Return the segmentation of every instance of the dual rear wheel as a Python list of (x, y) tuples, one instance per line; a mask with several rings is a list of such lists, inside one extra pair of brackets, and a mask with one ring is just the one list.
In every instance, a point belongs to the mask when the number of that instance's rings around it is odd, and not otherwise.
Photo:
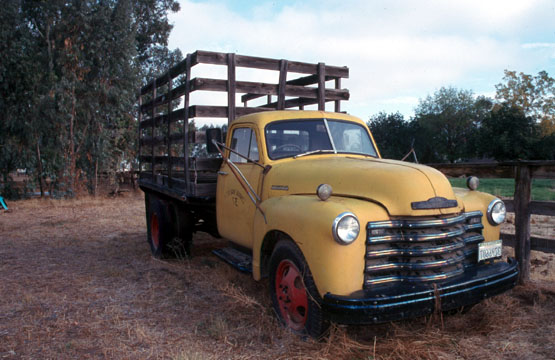
[(192, 232), (187, 223), (187, 219), (183, 218), (174, 214), (174, 210), (169, 202), (151, 194), (146, 194), (145, 199), (146, 204), (147, 240), (149, 244), (152, 255), (157, 258), (178, 257), (187, 256), (190, 252), (190, 247), (192, 240)]

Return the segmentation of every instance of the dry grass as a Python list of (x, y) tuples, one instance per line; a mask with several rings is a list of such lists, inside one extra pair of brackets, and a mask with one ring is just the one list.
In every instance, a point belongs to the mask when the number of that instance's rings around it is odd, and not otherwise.
[(139, 195), (130, 194), (119, 199), (31, 200), (9, 203), (11, 212), (0, 214), (0, 359), (36, 358), (55, 359), (85, 358), (201, 360), (206, 359), (549, 359), (555, 354), (555, 289), (554, 282), (539, 281), (479, 304), (468, 313), (442, 317), (443, 321), (433, 317), (376, 326), (334, 326), (327, 340), (320, 342), (299, 338), (279, 326), (272, 313), (266, 283), (257, 283), (248, 275), (237, 272), (211, 255), (211, 250), (225, 243), (204, 234), (195, 235), (194, 258), (178, 261), (159, 261), (151, 257), (146, 243), (143, 198)]

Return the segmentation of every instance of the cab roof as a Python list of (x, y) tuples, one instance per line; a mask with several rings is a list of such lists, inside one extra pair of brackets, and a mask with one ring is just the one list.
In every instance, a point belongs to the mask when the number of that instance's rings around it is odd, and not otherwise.
[(313, 110), (280, 110), (278, 111), (264, 111), (239, 117), (232, 122), (231, 126), (238, 124), (244, 124), (246, 123), (253, 124), (260, 128), (264, 128), (269, 123), (277, 120), (300, 119), (318, 119), (322, 118), (352, 121), (366, 126), (366, 124), (360, 119), (354, 116), (348, 114)]

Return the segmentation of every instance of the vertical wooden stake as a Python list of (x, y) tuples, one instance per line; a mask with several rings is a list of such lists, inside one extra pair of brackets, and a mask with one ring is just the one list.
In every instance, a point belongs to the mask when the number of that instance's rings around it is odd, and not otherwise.
[[(277, 110), (284, 110), (285, 106), (285, 90), (287, 78), (288, 66), (288, 62), (289, 61), (281, 59), (279, 63), (280, 68), (278, 88)], [(269, 101), (271, 100), (270, 98)]]
[[(338, 113), (341, 111), (341, 104), (340, 106), (341, 101), (340, 100), (336, 100), (335, 102), (335, 106), (334, 110), (337, 114)], [(341, 90), (341, 78), (336, 78), (335, 81), (335, 89), (339, 90), (340, 88)]]
[(172, 165), (171, 142), (171, 124), (172, 102), (172, 93), (173, 79), (168, 71), (168, 85), (167, 96), (168, 100), (167, 117), (166, 142), (167, 140), (167, 153), (168, 159), (167, 164), (168, 182), (168, 186), (172, 189)]
[(183, 140), (184, 173), (186, 184), (186, 193), (188, 197), (191, 193), (192, 186), (190, 181), (189, 166), (189, 117), (190, 99), (191, 77), (191, 66), (192, 58), (191, 54), (187, 54), (186, 60), (185, 77), (184, 107)]
[(228, 78), (228, 127), (236, 116), (236, 110), (235, 106), (236, 98), (236, 69), (235, 54), (229, 53), (227, 56)]
[(520, 267), (520, 272), (519, 283), (522, 284), (529, 280), (530, 272), (530, 251), (531, 247), (530, 238), (530, 213), (531, 185), (531, 179), (530, 166), (519, 164), (516, 171), (514, 200), (515, 216), (515, 254)]
[(152, 123), (151, 130), (151, 141), (152, 139), (151, 148), (151, 172), (152, 180), (155, 184), (156, 181), (155, 176), (155, 150), (154, 152), (155, 147), (154, 143), (155, 135), (155, 119), (156, 111), (155, 100), (157, 95), (156, 90), (157, 90), (156, 77), (153, 82), (152, 98), (151, 103), (152, 101), (152, 108), (151, 119)]
[[(141, 148), (142, 134), (141, 130), (142, 116), (142, 95), (140, 91), (139, 91), (138, 122), (138, 137), (137, 148), (138, 170), (138, 174), (140, 179), (141, 177), (142, 168), (141, 155)], [(96, 194), (96, 184), (95, 186), (95, 196)], [(95, 182), (97, 180), (95, 175)]]
[(318, 102), (318, 110), (323, 111), (325, 111), (325, 64), (323, 63), (319, 63), (318, 66), (318, 94), (317, 98)]

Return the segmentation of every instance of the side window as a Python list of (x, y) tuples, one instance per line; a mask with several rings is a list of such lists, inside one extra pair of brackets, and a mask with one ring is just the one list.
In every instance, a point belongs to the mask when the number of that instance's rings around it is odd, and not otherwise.
[[(238, 128), (233, 131), (231, 143), (231, 149), (246, 157), (250, 158), (252, 160), (259, 160), (259, 156), (258, 147), (256, 139), (256, 135), (252, 129), (248, 128)], [(246, 159), (234, 153), (230, 153), (230, 160), (235, 163), (245, 163), (248, 161)]]

